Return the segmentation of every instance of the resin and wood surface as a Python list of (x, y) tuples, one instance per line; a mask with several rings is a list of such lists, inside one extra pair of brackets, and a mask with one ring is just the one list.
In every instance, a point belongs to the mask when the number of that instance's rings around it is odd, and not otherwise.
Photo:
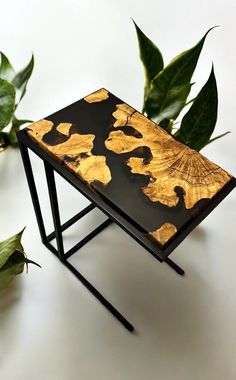
[(204, 209), (204, 208), (232, 178), (231, 175), (196, 151), (177, 141), (168, 133), (156, 124), (112, 94), (104, 89), (100, 89), (77, 102), (31, 125), (27, 129), (29, 136), (45, 150), (51, 154), (89, 186), (94, 191), (115, 206), (149, 238), (156, 243), (160, 248), (166, 246), (183, 227)]

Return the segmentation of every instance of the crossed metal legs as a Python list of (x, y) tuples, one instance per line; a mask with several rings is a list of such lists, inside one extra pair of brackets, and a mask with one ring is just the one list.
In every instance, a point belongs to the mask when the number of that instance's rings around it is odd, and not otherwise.
[[(47, 236), (46, 233), (35, 183), (31, 164), (27, 147), (20, 142), (19, 144), (28, 183), (40, 233), (43, 244), (53, 253), (57, 256), (60, 260), (87, 288), (125, 327), (132, 332), (134, 328), (119, 312), (115, 307), (111, 305), (93, 285), (76, 269), (67, 261), (70, 256), (105, 228), (113, 221), (109, 218), (79, 242), (66, 253), (64, 251), (63, 239), (62, 232), (64, 231), (97, 206), (92, 203), (73, 217), (63, 224), (61, 224), (54, 173), (53, 167), (48, 162), (44, 161), (45, 170), (52, 213), (54, 226), (54, 231)], [(164, 261), (179, 274), (183, 276), (184, 272), (182, 269), (170, 259), (168, 258)], [(56, 238), (57, 245), (57, 249), (49, 242), (55, 238)], [(155, 258), (161, 262), (161, 260), (155, 254), (151, 252)]]

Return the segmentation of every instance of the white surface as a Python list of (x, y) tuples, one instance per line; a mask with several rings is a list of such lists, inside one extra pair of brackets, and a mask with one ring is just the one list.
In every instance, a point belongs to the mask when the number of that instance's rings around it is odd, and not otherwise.
[[(110, 226), (82, 249), (74, 260), (80, 265), (81, 270), (101, 291), (136, 327), (136, 334), (130, 334), (41, 244), (21, 162), (18, 151), (9, 150), (0, 155), (0, 199), (1, 203), (0, 236), (1, 240), (27, 226), (23, 241), (28, 256), (42, 264), (43, 270), (31, 266), (29, 273), (18, 278), (8, 290), (0, 294), (0, 380), (75, 380), (144, 380), (235, 380), (236, 321), (236, 257), (235, 253), (236, 241), (236, 192), (231, 193), (224, 201), (176, 250), (172, 257), (186, 269), (186, 278), (179, 277), (164, 264), (160, 264), (133, 240), (116, 226)], [(209, 27), (220, 23), (221, 27), (211, 32), (206, 42), (195, 77), (197, 91), (208, 76), (213, 59), (219, 87), (220, 106), (217, 133), (230, 129), (233, 133), (204, 150), (204, 154), (235, 175), (235, 117), (236, 59), (234, 38), (236, 31), (235, 20), (236, 2), (227, 0), (209, 1), (105, 1), (14, 1), (8, 0), (1, 5), (1, 20), (0, 24), (1, 48), (19, 69), (29, 58), (32, 50), (35, 54), (35, 70), (25, 98), (19, 108), (18, 116), (37, 119), (45, 116), (103, 86), (137, 108), (141, 108), (143, 89), (143, 71), (138, 59), (136, 38), (130, 17), (134, 18), (147, 34), (156, 41), (164, 52), (167, 61), (180, 51), (193, 45)], [(64, 220), (84, 206), (85, 201), (63, 181), (59, 181), (59, 192)], [(36, 176), (44, 208), (49, 207), (42, 169), (39, 161), (35, 160)], [(83, 220), (82, 233), (93, 221), (98, 223), (101, 218), (97, 213)], [(77, 231), (72, 228), (67, 240), (71, 243), (78, 238)], [(52, 224), (48, 211), (45, 216), (47, 223)]]

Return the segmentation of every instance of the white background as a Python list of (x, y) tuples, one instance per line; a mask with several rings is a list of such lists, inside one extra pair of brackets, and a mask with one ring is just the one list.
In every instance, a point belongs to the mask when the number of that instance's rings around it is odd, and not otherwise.
[[(231, 193), (193, 233), (178, 247), (172, 256), (187, 271), (184, 278), (179, 277), (164, 264), (160, 264), (133, 240), (116, 226), (110, 226), (82, 249), (73, 260), (90, 280), (136, 327), (136, 334), (130, 334), (60, 263), (41, 243), (18, 150), (10, 149), (0, 155), (0, 241), (27, 226), (22, 242), (28, 256), (42, 264), (42, 270), (30, 266), (29, 275), (23, 274), (5, 291), (0, 294), (0, 380), (76, 380), (144, 380), (236, 380), (235, 356), (236, 346), (236, 231), (236, 192)], [(236, 5), (234, 0), (194, 1), (110, 1), (106, 0), (46, 1), (7, 0), (1, 2), (0, 35), (0, 48), (19, 70), (29, 60), (31, 52), (35, 53), (35, 68), (27, 93), (18, 110), (18, 117), (40, 119), (103, 86), (135, 107), (141, 110), (143, 91), (143, 70), (138, 58), (138, 51), (135, 33), (130, 17), (156, 42), (163, 52), (166, 64), (176, 54), (196, 43), (209, 27), (220, 24), (207, 38), (195, 76), (195, 92), (199, 90), (208, 77), (213, 59), (219, 88), (219, 114), (216, 135), (230, 129), (232, 134), (206, 148), (202, 153), (236, 176), (235, 129), (236, 69), (235, 21)], [(60, 179), (58, 186), (64, 221), (84, 206), (87, 202)], [(92, 225), (100, 222), (103, 217), (98, 213), (94, 213), (66, 233), (67, 243), (78, 240)], [(46, 221), (50, 231), (51, 222), (45, 182), (40, 161), (34, 160), (37, 184), (39, 188)]]

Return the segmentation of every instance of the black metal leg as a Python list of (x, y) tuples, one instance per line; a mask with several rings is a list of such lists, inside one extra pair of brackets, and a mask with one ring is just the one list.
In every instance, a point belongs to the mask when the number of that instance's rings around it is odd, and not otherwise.
[(129, 323), (127, 319), (123, 317), (119, 311), (105, 299), (102, 295), (86, 278), (67, 261), (63, 262), (67, 268), (76, 276), (91, 293), (112, 313), (114, 317), (115, 317), (122, 323), (125, 328), (131, 332), (134, 330), (134, 326)]
[(180, 267), (174, 262), (171, 259), (167, 258), (164, 262), (167, 264), (179, 274), (183, 276), (185, 274), (184, 270)]
[(60, 218), (58, 203), (55, 180), (54, 172), (50, 165), (46, 162), (44, 162), (46, 176), (51, 206), (54, 224), (55, 231), (55, 235), (57, 243), (58, 250), (57, 251), (47, 242), (46, 246), (55, 254), (56, 254), (63, 263), (83, 284), (114, 316), (123, 324), (125, 328), (132, 332), (134, 328), (119, 312), (116, 308), (114, 308), (90, 282), (76, 269), (67, 261), (67, 258), (75, 252), (83, 245), (104, 228), (112, 222), (109, 219), (96, 229), (84, 239), (74, 247), (65, 255), (64, 250), (62, 234), (62, 228)]
[(109, 225), (113, 222), (109, 219), (108, 219), (100, 225), (91, 232), (84, 238), (68, 251), (65, 255), (66, 258), (68, 258), (77, 251), (84, 245)]
[(167, 258), (164, 260), (160, 259), (153, 251), (147, 248), (147, 249), (154, 258), (155, 256), (155, 259), (162, 263), (166, 263), (169, 266), (177, 273), (182, 276), (183, 275), (185, 274), (184, 270), (171, 260), (172, 259)]
[(42, 242), (46, 244), (46, 234), (42, 215), (39, 201), (35, 183), (31, 164), (29, 155), (28, 148), (20, 142), (19, 141), (19, 146), (25, 171), (28, 184), (34, 209), (37, 221), (40, 234)]
[[(71, 226), (85, 215), (95, 208), (96, 206), (93, 204), (91, 204), (88, 206), (70, 219), (68, 221), (61, 225), (61, 229), (62, 233), (64, 231)], [(49, 241), (55, 238), (55, 231), (54, 231), (47, 236), (47, 240)]]
[(53, 169), (51, 167), (48, 163), (44, 161), (45, 170), (47, 182), (50, 201), (53, 219), (55, 231), (55, 235), (57, 243), (58, 256), (61, 261), (64, 261), (65, 257), (64, 256), (64, 249), (62, 236), (61, 227), (60, 217), (58, 204), (56, 188), (54, 173)]

